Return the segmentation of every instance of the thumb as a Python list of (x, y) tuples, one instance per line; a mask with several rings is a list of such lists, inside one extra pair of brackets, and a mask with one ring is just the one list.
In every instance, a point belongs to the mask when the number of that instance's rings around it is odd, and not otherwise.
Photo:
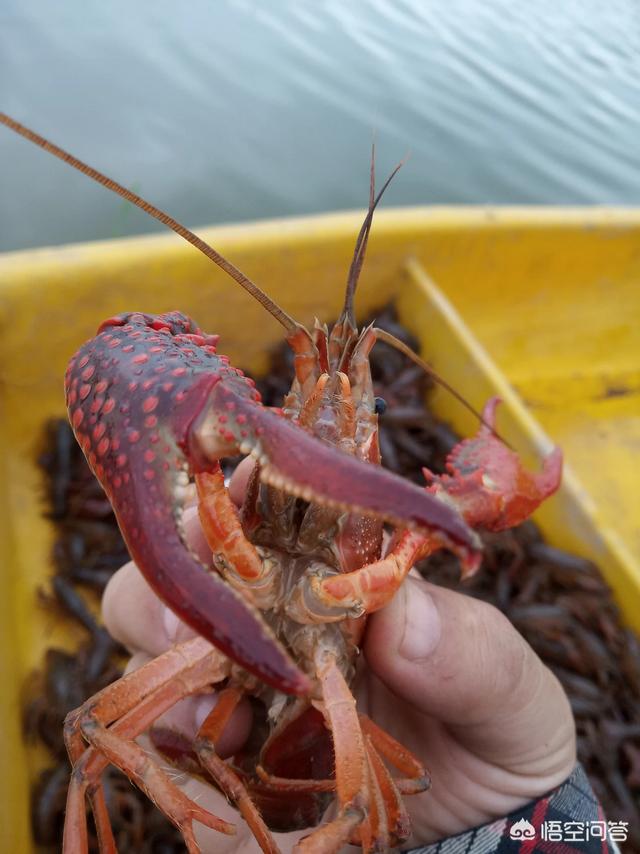
[(392, 692), (421, 712), (444, 723), (465, 746), (484, 759), (514, 768), (521, 766), (530, 771), (543, 753), (547, 763), (552, 754), (570, 770), (574, 762), (574, 724), (568, 701), (558, 681), (504, 616), (493, 606), (462, 594), (409, 577), (389, 605), (370, 618), (365, 641), (365, 652), (369, 665)]

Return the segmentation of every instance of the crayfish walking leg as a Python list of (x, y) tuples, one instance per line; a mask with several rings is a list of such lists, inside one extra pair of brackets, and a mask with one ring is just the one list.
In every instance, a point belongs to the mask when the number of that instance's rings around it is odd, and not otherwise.
[(323, 710), (332, 733), (335, 755), (335, 775), (339, 806), (339, 813), (336, 819), (322, 826), (300, 842), (296, 850), (302, 854), (328, 854), (339, 850), (366, 818), (370, 804), (369, 773), (366, 747), (358, 719), (355, 700), (332, 654), (319, 652), (317, 658), (318, 675), (322, 690)]
[[(410, 833), (410, 823), (401, 795), (422, 792), (429, 788), (430, 777), (423, 765), (393, 738), (385, 733), (365, 716), (357, 713), (353, 696), (333, 655), (319, 652), (317, 658), (318, 677), (323, 691), (320, 705), (332, 734), (335, 756), (335, 780), (287, 780), (270, 776), (260, 769), (260, 778), (275, 789), (289, 792), (332, 790), (337, 791), (339, 812), (335, 818), (317, 829), (299, 843), (295, 851), (299, 854), (332, 854), (348, 842), (361, 845), (364, 852), (388, 850), (389, 846), (406, 839)], [(405, 775), (402, 779), (393, 779), (382, 758)]]
[[(154, 801), (183, 834), (190, 853), (199, 852), (192, 830), (192, 822), (196, 820), (222, 833), (234, 835), (235, 826), (216, 817), (189, 799), (134, 740), (161, 715), (186, 696), (219, 682), (228, 675), (228, 660), (203, 639), (196, 638), (173, 649), (108, 687), (70, 715), (65, 723), (65, 739), (73, 767), (68, 797), (63, 848), (64, 854), (84, 854), (89, 850), (84, 802), (85, 794), (93, 792), (92, 801), (96, 804), (98, 834), (102, 851), (115, 851), (111, 830), (105, 831), (104, 801), (101, 792), (100, 776), (109, 763), (121, 770)], [(92, 746), (82, 750), (83, 738)]]
[(244, 693), (240, 688), (232, 686), (222, 690), (218, 696), (218, 702), (200, 728), (194, 744), (194, 750), (200, 762), (215, 782), (237, 808), (247, 823), (262, 851), (266, 854), (281, 854), (271, 834), (243, 783), (230, 765), (218, 756), (215, 746)]
[(377, 754), (386, 760), (405, 776), (401, 778), (394, 778), (393, 783), (402, 794), (416, 794), (428, 790), (431, 785), (431, 779), (427, 770), (408, 749), (378, 726), (366, 715), (360, 713), (359, 718), (363, 732), (370, 741)]

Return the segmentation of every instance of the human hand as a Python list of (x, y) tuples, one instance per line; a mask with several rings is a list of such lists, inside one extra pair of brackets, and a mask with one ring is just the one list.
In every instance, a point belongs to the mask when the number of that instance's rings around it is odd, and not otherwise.
[[(433, 782), (431, 791), (406, 798), (414, 834), (404, 848), (432, 842), (505, 815), (565, 781), (575, 764), (575, 730), (569, 703), (559, 683), (503, 615), (490, 605), (410, 576), (387, 607), (369, 618), (363, 648), (367, 666), (362, 668), (354, 688), (360, 709), (410, 750), (430, 769)], [(103, 605), (105, 621), (111, 633), (133, 652), (131, 670), (193, 634), (157, 599), (133, 564), (128, 564), (116, 574), (107, 588)], [(196, 824), (196, 833), (204, 851), (258, 852), (256, 841), (222, 795), (196, 778), (188, 778), (180, 785), (187, 794), (215, 814), (238, 825), (237, 837), (225, 837)], [(214, 704), (216, 697), (209, 695), (184, 699), (164, 721), (192, 737)], [(252, 725), (249, 703), (239, 706), (217, 747), (221, 755), (230, 756), (241, 747)], [(207, 549), (194, 512), (187, 521), (187, 533), (194, 548), (206, 557)], [(274, 835), (281, 850), (287, 853), (307, 831)], [(232, 483), (232, 496), (240, 500), (247, 472), (245, 468)]]

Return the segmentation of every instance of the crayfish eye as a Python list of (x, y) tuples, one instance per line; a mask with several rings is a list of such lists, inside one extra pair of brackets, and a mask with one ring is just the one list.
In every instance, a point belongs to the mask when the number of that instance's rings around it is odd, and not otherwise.
[(375, 401), (374, 408), (376, 414), (381, 415), (385, 413), (387, 409), (387, 403), (385, 399), (381, 397), (375, 397)]

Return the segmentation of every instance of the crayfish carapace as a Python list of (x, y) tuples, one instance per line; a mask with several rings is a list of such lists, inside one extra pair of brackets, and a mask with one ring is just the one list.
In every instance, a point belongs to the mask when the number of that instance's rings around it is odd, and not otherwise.
[[(478, 436), (460, 443), (449, 456), (449, 475), (426, 475), (430, 485), (423, 490), (380, 468), (376, 409), (368, 356), (378, 337), (390, 337), (371, 326), (358, 330), (352, 305), (375, 210), (383, 191), (375, 196), (372, 158), (369, 208), (356, 244), (343, 311), (331, 330), (317, 322), (311, 331), (292, 319), (227, 260), (169, 216), (1, 113), (1, 122), (115, 191), (181, 234), (246, 288), (283, 326), (294, 357), (294, 382), (280, 412), (263, 408), (253, 383), (216, 351), (217, 340), (179, 312), (157, 315), (131, 313), (109, 318), (71, 360), (65, 382), (70, 421), (88, 461), (112, 503), (129, 551), (157, 595), (199, 634), (103, 690), (67, 717), (65, 738), (72, 765), (63, 847), (66, 853), (87, 851), (86, 796), (92, 805), (102, 851), (116, 850), (100, 777), (110, 762), (130, 777), (182, 831), (189, 851), (197, 852), (193, 821), (231, 835), (236, 829), (190, 800), (135, 740), (184, 696), (220, 687), (219, 700), (188, 750), (201, 769), (237, 806), (263, 851), (278, 851), (270, 829), (314, 828), (297, 846), (300, 852), (333, 852), (351, 840), (367, 851), (384, 851), (408, 838), (411, 828), (402, 795), (426, 791), (430, 777), (421, 762), (358, 710), (349, 687), (367, 615), (388, 603), (415, 562), (442, 547), (457, 551), (467, 574), (479, 565), (480, 541), (473, 528), (501, 529), (521, 522), (558, 486), (562, 464), (559, 450), (546, 459), (542, 474), (529, 474), (494, 431), (495, 399), (486, 406)], [(269, 727), (259, 748), (224, 762), (215, 752), (216, 742), (240, 700), (247, 695), (261, 698)], [(213, 555), (212, 566), (203, 565), (186, 543), (182, 523), (184, 498), (191, 479), (196, 483), (202, 525)], [(256, 464), (239, 514), (229, 496), (218, 460), (238, 452), (253, 455)], [(394, 527), (391, 542), (383, 555), (383, 524)], [(321, 823), (325, 807), (336, 798), (335, 818)], [(153, 740), (160, 749), (168, 745), (160, 729)]]

